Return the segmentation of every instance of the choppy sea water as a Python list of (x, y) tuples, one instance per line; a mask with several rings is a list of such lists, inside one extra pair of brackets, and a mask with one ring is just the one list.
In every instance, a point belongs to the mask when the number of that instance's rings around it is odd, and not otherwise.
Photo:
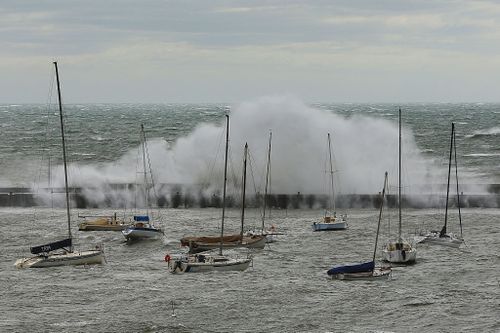
[[(269, 222), (285, 233), (279, 242), (254, 253), (254, 266), (245, 272), (170, 275), (163, 260), (165, 254), (179, 251), (179, 239), (185, 235), (218, 233), (220, 211), (212, 209), (162, 209), (161, 215), (166, 237), (164, 241), (126, 244), (120, 233), (78, 232), (74, 221), (73, 230), (77, 244), (83, 249), (103, 242), (108, 264), (91, 267), (65, 267), (35, 270), (16, 270), (13, 265), (16, 259), (29, 255), (29, 247), (66, 235), (64, 209), (0, 209), (1, 304), (0, 331), (15, 332), (37, 331), (84, 332), (244, 332), (267, 331), (306, 332), (445, 332), (468, 331), (499, 332), (500, 295), (499, 232), (500, 210), (464, 209), (464, 236), (468, 245), (459, 250), (419, 245), (418, 262), (414, 266), (394, 268), (393, 277), (390, 281), (348, 282), (327, 280), (326, 272), (332, 265), (370, 260), (372, 254), (377, 214), (375, 210), (349, 210), (349, 231), (334, 233), (313, 233), (309, 225), (323, 213), (316, 210), (291, 210), (274, 212)], [(224, 104), (75, 104), (65, 105), (67, 137), (71, 161), (83, 167), (93, 167), (107, 163), (112, 166), (139, 145), (138, 123), (144, 123), (149, 138), (157, 138), (173, 146), (182, 139), (194, 140), (203, 136), (191, 135), (196, 127), (205, 123), (222, 124), (226, 108)], [(461, 171), (476, 175), (475, 181), (488, 184), (500, 182), (500, 104), (401, 104), (404, 114), (404, 126), (410, 128), (419, 154), (442, 163), (447, 157), (450, 121), (456, 121)], [(53, 136), (47, 136), (46, 125), (50, 117), (57, 117), (56, 110), (45, 105), (0, 105), (0, 184), (4, 186), (23, 186), (32, 182), (39, 169), (39, 158), (43, 150), (54, 149), (52, 164), (60, 163), (57, 126), (52, 129)], [(358, 123), (381, 119), (396, 123), (398, 104), (317, 104), (314, 108), (339, 115), (356, 131)], [(423, 209), (404, 211), (405, 230), (410, 233), (422, 226), (435, 229), (442, 225), (443, 211)], [(236, 135), (257, 133), (266, 147), (268, 116), (264, 122), (244, 133), (245, 126), (238, 128)], [(237, 211), (231, 209), (228, 224), (234, 230), (239, 223)], [(303, 106), (286, 103), (280, 106), (299, 108), (302, 115), (310, 113)], [(255, 224), (257, 213), (250, 210), (247, 216), (250, 224)], [(80, 213), (112, 213), (108, 210), (81, 210)], [(365, 155), (366, 151), (353, 151), (353, 157)], [(166, 181), (172, 181), (172, 170), (167, 170)], [(274, 169), (274, 180), (284, 170)], [(319, 121), (331, 120), (315, 113)], [(391, 131), (385, 123), (377, 129)], [(172, 314), (171, 301), (175, 304), (175, 318)], [(360, 147), (373, 137), (365, 137)], [(289, 118), (292, 129), (297, 122)], [(49, 146), (42, 144), (46, 136)], [(111, 168), (110, 174), (120, 172)], [(245, 251), (233, 254), (247, 255)]]
[[(231, 132), (231, 141), (249, 140), (251, 150), (265, 149), (269, 129), (274, 125), (276, 148), (273, 152), (274, 163), (282, 157), (284, 150), (297, 149), (302, 140), (312, 140), (311, 135), (321, 130), (321, 141), (311, 143), (304, 152), (303, 160), (316, 158), (313, 149), (322, 154), (324, 146), (323, 132), (333, 130), (335, 154), (346, 146), (343, 140), (360, 141), (348, 155), (340, 159), (339, 163), (348, 162), (379, 148), (388, 142), (379, 139), (378, 134), (389, 133), (388, 125), (380, 123), (372, 132), (364, 133), (368, 128), (366, 124), (381, 120), (397, 123), (397, 109), (401, 106), (403, 113), (403, 126), (412, 131), (412, 136), (404, 139), (414, 141), (420, 157), (435, 160), (442, 166), (447, 162), (451, 121), (456, 123), (458, 158), (461, 174), (472, 174), (476, 178), (469, 181), (485, 184), (500, 184), (500, 104), (490, 103), (458, 103), (368, 104), (316, 104), (308, 106), (284, 98), (280, 103), (248, 102), (241, 105), (205, 104), (64, 104), (66, 118), (65, 125), (70, 162), (79, 164), (81, 168), (101, 166), (105, 163), (118, 163), (121, 158), (139, 145), (139, 124), (143, 122), (149, 139), (159, 139), (172, 147), (182, 138), (193, 141), (207, 151), (217, 142), (207, 142), (207, 137), (192, 135), (197, 126), (204, 124), (215, 124), (222, 127), (228, 109), (246, 109), (245, 117), (255, 114), (263, 119), (247, 123), (253, 128), (245, 128), (245, 121), (240, 121), (240, 126)], [(0, 186), (30, 186), (40, 168), (40, 157), (44, 150), (53, 150), (51, 158), (53, 165), (61, 164), (59, 129), (56, 104), (0, 105)], [(157, 180), (161, 182), (179, 183), (186, 180), (171, 169), (165, 171), (166, 176)], [(296, 125), (319, 126), (327, 122), (331, 122), (330, 128), (312, 128), (301, 131), (294, 130)], [(325, 118), (324, 114), (309, 111), (308, 107), (337, 115), (341, 118)], [(273, 112), (281, 109), (292, 109), (288, 117), (283, 111), (277, 119), (273, 118)], [(356, 133), (343, 133), (341, 128), (335, 129), (335, 123), (347, 126)], [(199, 163), (210, 164), (214, 161), (200, 160), (199, 152), (191, 152), (199, 156), (188, 157)], [(160, 168), (169, 168), (168, 157), (157, 163)], [(135, 169), (129, 168), (129, 178), (133, 180)], [(159, 158), (160, 151), (153, 151), (152, 159)], [(289, 147), (284, 143), (279, 146), (279, 139), (290, 141)], [(173, 159), (178, 161), (182, 157), (178, 151)], [(398, 138), (391, 133), (391, 140), (396, 144)], [(282, 162), (289, 165), (298, 163), (292, 160)], [(313, 119), (308, 123), (303, 123), (308, 116)], [(389, 157), (396, 158), (397, 150)], [(302, 189), (291, 189), (292, 194)], [(444, 177), (439, 179), (440, 184), (445, 182)], [(305, 136), (293, 138), (294, 134)], [(389, 156), (379, 156), (385, 160)], [(177, 168), (186, 168), (182, 164)]]
[[(270, 221), (283, 233), (278, 242), (254, 253), (254, 266), (243, 272), (170, 275), (163, 260), (164, 254), (179, 252), (179, 240), (182, 236), (197, 234), (217, 234), (220, 221), (220, 209), (164, 209), (159, 212), (166, 237), (163, 241), (127, 244), (119, 232), (78, 232), (74, 220), (73, 230), (78, 248), (86, 248), (98, 243), (104, 243), (107, 263), (101, 266), (17, 270), (14, 266), (15, 259), (29, 255), (29, 247), (65, 234), (65, 211), (60, 209), (5, 209), (1, 211), (0, 274), (1, 287), (0, 292), (0, 331), (9, 332), (301, 332), (500, 332), (500, 257), (498, 253), (500, 246), (500, 209), (467, 209), (463, 211), (464, 235), (467, 245), (458, 250), (427, 245), (418, 246), (417, 264), (411, 266), (394, 268), (392, 279), (381, 281), (331, 281), (325, 273), (332, 265), (370, 260), (373, 250), (378, 212), (371, 209), (349, 210), (349, 230), (337, 232), (312, 232), (311, 223), (321, 216), (322, 212), (313, 210), (272, 211)], [(438, 228), (444, 219), (442, 210), (404, 210), (403, 218), (405, 231), (409, 233), (420, 227)], [(229, 210), (226, 228), (236, 230), (239, 224), (239, 211)], [(248, 210), (246, 223), (258, 225), (258, 211)], [(387, 222), (385, 218), (382, 225), (381, 243), (387, 236)], [(457, 233), (456, 216), (452, 212), (451, 229)], [(78, 213), (109, 213), (113, 212), (82, 210)], [(171, 308), (172, 300), (175, 304), (174, 317)], [(244, 251), (231, 254), (247, 255)]]

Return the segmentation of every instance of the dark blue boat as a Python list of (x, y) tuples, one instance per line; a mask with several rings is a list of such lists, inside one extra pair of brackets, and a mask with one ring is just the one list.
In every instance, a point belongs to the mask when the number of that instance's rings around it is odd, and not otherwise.
[[(381, 193), (381, 202), (378, 221), (375, 243), (372, 260), (364, 263), (336, 266), (327, 271), (327, 274), (333, 278), (337, 278), (344, 279), (345, 274), (349, 275), (352, 274), (350, 277), (354, 279), (371, 278), (388, 276), (390, 273), (390, 269), (385, 269), (381, 270), (379, 269), (375, 270), (375, 262), (378, 239), (380, 228), (380, 223), (381, 219), (384, 200), (387, 183), (387, 171), (385, 174), (384, 185), (383, 189)], [(356, 274), (358, 273), (366, 273), (364, 274)]]
[(374, 261), (370, 261), (365, 263), (349, 265), (338, 266), (334, 267), (327, 271), (327, 275), (332, 275), (350, 273), (370, 272), (374, 270), (375, 265)]

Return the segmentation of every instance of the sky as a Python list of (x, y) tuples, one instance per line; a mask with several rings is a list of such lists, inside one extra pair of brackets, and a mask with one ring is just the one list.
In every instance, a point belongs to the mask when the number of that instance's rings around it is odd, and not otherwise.
[(307, 102), (500, 102), (500, 1), (442, 0), (417, 1), (359, 0), (254, 0), (250, 1), (196, 0), (106, 0), (43, 0), (35, 1), (1, 0), (0, 8), (0, 103), (45, 103), (54, 74), (52, 62), (58, 60), (64, 103), (166, 103), (239, 102), (266, 96), (289, 94)]

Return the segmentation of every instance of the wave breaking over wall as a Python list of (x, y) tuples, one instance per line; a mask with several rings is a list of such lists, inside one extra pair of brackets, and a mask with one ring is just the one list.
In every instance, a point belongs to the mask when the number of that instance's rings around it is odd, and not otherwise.
[[(290, 96), (273, 96), (239, 104), (230, 110), (230, 192), (238, 193), (243, 145), (248, 142), (251, 154), (250, 177), (252, 193), (262, 193), (269, 131), (273, 131), (272, 160), (272, 192), (286, 194), (306, 193), (328, 194), (327, 161), (327, 133), (331, 133), (334, 159), (336, 193), (348, 195), (377, 194), (382, 187), (384, 172), (388, 170), (392, 194), (397, 184), (398, 147), (398, 128), (397, 123), (384, 119), (367, 116), (342, 116), (332, 111), (313, 108)], [(180, 184), (180, 191), (186, 196), (190, 190), (193, 197), (218, 195), (222, 186), (224, 124), (222, 119), (220, 124), (206, 123), (200, 124), (188, 135), (179, 138), (171, 145), (162, 139), (156, 138), (148, 140), (148, 151), (156, 184)], [(72, 187), (78, 187), (88, 204), (92, 206), (129, 206), (133, 203), (137, 205), (138, 196), (131, 192), (131, 186), (113, 187), (108, 184), (132, 184), (141, 182), (140, 173), (142, 169), (138, 147), (133, 147), (114, 163), (88, 164), (70, 164), (70, 181)], [(446, 169), (424, 155), (416, 145), (412, 131), (404, 126), (404, 113), (403, 109), (403, 184), (405, 193), (419, 194), (432, 193), (433, 189), (425, 184), (441, 184), (446, 182)], [(172, 188), (158, 185), (155, 189), (150, 189), (150, 194), (172, 201)], [(62, 167), (54, 167), (52, 186), (63, 187)], [(472, 184), (476, 183), (471, 173), (460, 169), (461, 182)], [(486, 192), (480, 185), (474, 192)]]

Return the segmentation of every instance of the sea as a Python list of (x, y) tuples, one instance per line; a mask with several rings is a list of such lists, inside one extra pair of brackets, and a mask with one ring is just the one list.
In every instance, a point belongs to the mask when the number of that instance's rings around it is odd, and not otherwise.
[[(402, 108), (403, 146), (403, 160), (408, 162), (407, 169), (417, 169), (422, 173), (434, 173), (447, 168), (450, 140), (451, 122), (455, 123), (459, 173), (463, 183), (500, 184), (500, 103), (358, 104), (308, 104), (289, 96), (274, 96), (237, 104), (64, 104), (66, 138), (68, 149), (68, 160), (75, 168), (69, 184), (81, 185), (97, 176), (101, 182), (134, 182), (136, 177), (135, 158), (140, 142), (140, 124), (144, 125), (152, 162), (156, 166), (157, 182), (172, 183), (199, 182), (219, 151), (224, 135), (226, 113), (231, 115), (230, 148), (240, 156), (246, 141), (260, 164), (258, 169), (264, 169), (269, 131), (273, 131), (273, 185), (278, 192), (315, 191), (306, 184), (311, 181), (307, 168), (316, 169), (317, 161), (323, 161), (327, 146), (326, 133), (331, 131), (333, 149), (342, 177), (349, 177), (350, 183), (356, 183), (355, 178), (370, 182), (372, 168), (383, 175), (384, 171), (396, 174), (398, 136), (397, 132), (398, 108)], [(61, 165), (59, 117), (56, 103), (41, 104), (0, 104), (0, 186), (31, 186), (39, 177), (41, 160), (46, 163), (48, 150), (54, 166)], [(381, 188), (379, 179), (375, 188), (359, 188), (362, 193)], [(355, 192), (357, 186), (346, 183), (346, 192)], [(446, 172), (436, 182), (446, 183)], [(379, 169), (374, 167), (384, 161), (390, 161)], [(135, 159), (126, 159), (131, 154)], [(351, 176), (351, 169), (357, 172)]]
[[(313, 232), (311, 224), (324, 216), (322, 208), (274, 209), (267, 213), (266, 225), (275, 225), (280, 235), (278, 241), (261, 250), (231, 250), (227, 254), (253, 258), (253, 266), (243, 272), (170, 274), (163, 256), (183, 252), (179, 239), (189, 235), (217, 235), (220, 231), (221, 210), (216, 208), (154, 208), (154, 217), (166, 233), (162, 240), (127, 243), (120, 232), (81, 232), (77, 230), (78, 214), (130, 214), (129, 207), (109, 207), (109, 203), (82, 210), (72, 206), (72, 232), (77, 249), (93, 248), (96, 244), (104, 245), (106, 261), (105, 265), (35, 269), (16, 269), (15, 260), (30, 255), (29, 247), (67, 236), (66, 210), (60, 206), (0, 207), (0, 282), (0, 332), (488, 332), (500, 332), (500, 230), (500, 208), (467, 208), (461, 210), (464, 245), (459, 249), (419, 244), (416, 265), (394, 266), (391, 279), (372, 281), (332, 281), (325, 272), (335, 265), (364, 262), (373, 258), (379, 210), (373, 208), (342, 208), (348, 216), (348, 230), (334, 232)], [(273, 96), (239, 104), (64, 104), (65, 126), (71, 170), (70, 181), (75, 186), (97, 186), (104, 183), (133, 183), (138, 173), (136, 159), (140, 144), (140, 123), (144, 124), (152, 163), (159, 183), (194, 183), (209, 179), (215, 187), (221, 181), (214, 159), (219, 159), (224, 136), (225, 114), (231, 114), (231, 150), (239, 170), (240, 149), (247, 140), (252, 150), (255, 181), (250, 188), (261, 187), (258, 174), (262, 173), (270, 129), (273, 134), (273, 191), (288, 193), (321, 191), (321, 175), (313, 166), (324, 162), (327, 131), (332, 131), (335, 156), (343, 189), (347, 192), (372, 193), (381, 189), (385, 167), (392, 175), (397, 164), (398, 108), (402, 109), (405, 172), (411, 173), (404, 180), (418, 179), (418, 184), (445, 183), (448, 164), (451, 122), (456, 124), (457, 158), (461, 180), (482, 193), (488, 193), (489, 186), (500, 183), (500, 104), (473, 103), (351, 104), (308, 104), (288, 96)], [(57, 107), (53, 104), (2, 104), (0, 108), (0, 186), (5, 187), (32, 187), (48, 173), (46, 153), (50, 151), (54, 182), (59, 184), (61, 164)], [(444, 208), (420, 209), (404, 208), (402, 214), (403, 233), (410, 239), (421, 230), (440, 229), (444, 220)], [(376, 257), (378, 265), (382, 265), (380, 248), (397, 226), (397, 211), (384, 210)], [(240, 223), (240, 209), (230, 208), (224, 229), (236, 233)], [(248, 227), (261, 225), (261, 210), (250, 207), (245, 214)], [(449, 229), (460, 234), (457, 208), (449, 210)]]

